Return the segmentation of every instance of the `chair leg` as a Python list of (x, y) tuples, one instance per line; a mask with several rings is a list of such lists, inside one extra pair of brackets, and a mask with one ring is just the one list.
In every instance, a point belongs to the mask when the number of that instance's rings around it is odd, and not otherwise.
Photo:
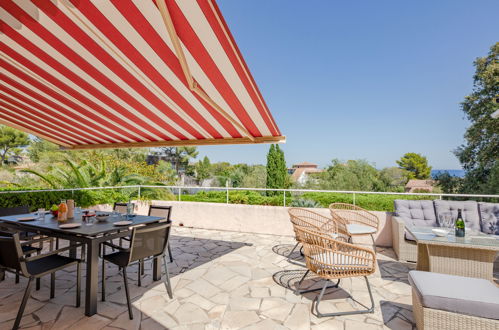
[(288, 261), (290, 260), (291, 256), (297, 247), (298, 247), (299, 243), (298, 241), (290, 252), (287, 257)]
[(16, 271), (15, 278), (15, 284), (18, 284), (20, 280), (20, 278), (19, 271)]
[[(39, 291), (41, 286), (41, 278), (36, 278), (36, 291)], [(41, 251), (37, 251), (37, 255), (40, 255)]]
[(172, 289), (170, 280), (168, 268), (165, 258), (165, 256), (163, 256), (163, 261), (165, 272), (165, 277), (164, 281), (166, 289), (171, 300), (172, 299), (173, 299)]
[(141, 267), (141, 275), (144, 275), (145, 273), (145, 263), (143, 258), (141, 261), (140, 259)]
[(168, 242), (168, 246), (166, 247), (168, 247), (168, 251), (170, 260), (170, 262), (173, 262), (173, 257), (171, 249), (170, 242)]
[(363, 310), (358, 310), (342, 312), (330, 313), (323, 314), (319, 312), (319, 307), (318, 307), (323, 297), (328, 284), (329, 280), (326, 281), (318, 297), (314, 300), (315, 304), (315, 309), (317, 318), (318, 317), (329, 317), (345, 315), (363, 314), (368, 313), (373, 313), (374, 311), (374, 301), (371, 290), (369, 282), (367, 276), (364, 276), (367, 286), (370, 298), (371, 303), (371, 307), (369, 308), (365, 307), (367, 308)]
[(138, 286), (141, 287), (141, 267), (142, 269), (141, 264), (142, 260), (139, 260), (138, 265), (138, 275), (137, 273), (138, 277), (137, 275), (138, 279)]
[(18, 329), (25, 309), (26, 304), (31, 292), (32, 282), (33, 284), (33, 278), (30, 277), (28, 280), (28, 283), (18, 311), (13, 327), (13, 329)]
[[(105, 301), (106, 297), (105, 299), (106, 292), (105, 294), (106, 288), (106, 283), (105, 285), (106, 280), (105, 269), (105, 261), (103, 257), (102, 259), (102, 281), (101, 285), (102, 287), (101, 292), (102, 296), (101, 300), (104, 301)], [(103, 248), (104, 250), (104, 247)], [(103, 255), (104, 257), (104, 254)]]
[[(297, 295), (312, 292), (317, 291), (323, 289), (320, 287), (313, 289), (299, 290), (299, 288), (306, 277), (309, 274), (310, 270), (307, 270), (303, 276), (298, 283), (297, 286), (296, 290), (293, 292)], [(325, 287), (327, 288), (325, 289), (333, 288), (337, 288), (339, 287), (340, 279), (338, 279), (337, 283), (333, 285)]]
[(373, 234), (370, 234), (373, 245), (373, 250), (376, 254), (376, 247), (375, 240)]
[(133, 318), (132, 306), (131, 304), (128, 286), (128, 282), (126, 270), (126, 267), (123, 267), (123, 275), (125, 291), (126, 296), (129, 315), (130, 320), (134, 319)]
[(53, 299), (55, 295), (55, 272), (54, 272), (50, 274), (50, 299)]
[(76, 277), (77, 275), (76, 292), (76, 306), (77, 308), (80, 307), (81, 301), (81, 264), (79, 261), (77, 264), (77, 272)]

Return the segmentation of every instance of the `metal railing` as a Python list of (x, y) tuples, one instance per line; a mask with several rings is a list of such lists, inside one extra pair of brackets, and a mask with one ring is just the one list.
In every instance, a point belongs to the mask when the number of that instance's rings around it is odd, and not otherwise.
[(210, 191), (226, 191), (226, 203), (229, 204), (230, 199), (229, 197), (230, 191), (249, 191), (268, 192), (266, 191), (282, 192), (283, 196), (283, 206), (286, 206), (286, 195), (294, 193), (332, 193), (351, 194), (353, 204), (356, 205), (356, 195), (387, 195), (410, 196), (421, 196), (436, 197), (440, 199), (444, 197), (459, 198), (495, 198), (499, 199), (499, 195), (489, 194), (457, 194), (435, 193), (416, 193), (394, 192), (353, 191), (347, 190), (325, 190), (303, 189), (280, 189), (258, 188), (224, 187), (214, 187), (184, 186), (139, 185), (131, 185), (127, 186), (118, 186), (100, 187), (78, 188), (49, 189), (27, 190), (10, 190), (0, 191), (0, 194), (9, 194), (24, 193), (43, 192), (66, 191), (70, 191), (73, 195), (75, 191), (109, 189), (124, 189), (133, 188), (138, 189), (137, 197), (141, 198), (141, 190), (144, 188), (150, 188), (167, 189), (177, 193), (178, 201), (182, 201), (182, 191), (189, 190)]

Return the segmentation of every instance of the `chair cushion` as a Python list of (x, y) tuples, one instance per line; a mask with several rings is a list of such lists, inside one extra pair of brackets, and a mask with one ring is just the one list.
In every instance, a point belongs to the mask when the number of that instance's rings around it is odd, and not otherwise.
[(499, 235), (499, 203), (491, 203), (479, 202), (478, 205), (480, 216), (480, 221), (481, 231), (486, 234)]
[(372, 227), (365, 225), (353, 223), (351, 224), (347, 224), (346, 226), (349, 233), (353, 235), (370, 234), (376, 233), (376, 229)]
[(428, 200), (395, 200), (394, 203), (396, 215), (397, 216), (403, 219), (406, 225), (413, 226), (434, 227), (438, 227), (434, 206), (432, 201)]
[[(322, 263), (326, 263), (331, 266), (324, 267), (325, 272), (330, 268), (332, 269), (345, 271), (344, 270), (352, 269), (359, 270), (351, 266), (362, 266), (366, 267), (369, 265), (366, 263), (351, 263), (352, 259), (342, 254), (336, 253), (321, 253), (311, 256), (311, 260), (316, 260)], [(359, 261), (359, 258), (354, 260)]]
[(456, 201), (438, 200), (434, 201), (437, 218), (442, 214), (447, 212), (451, 213), (454, 221), (457, 217), (458, 208), (462, 210), (462, 215), (464, 219), (466, 227), (475, 230), (480, 231), (480, 223), (478, 209), (478, 203), (475, 201)]
[(410, 283), (415, 290), (419, 297), (423, 306), (429, 308), (484, 318), (499, 320), (499, 287), (497, 287), (490, 281), (483, 279), (473, 278), (451, 275), (419, 271), (410, 271), (408, 278)]

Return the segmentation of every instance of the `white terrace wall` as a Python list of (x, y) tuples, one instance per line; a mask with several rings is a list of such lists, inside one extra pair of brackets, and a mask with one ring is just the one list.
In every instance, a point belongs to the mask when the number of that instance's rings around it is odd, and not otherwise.
[[(151, 201), (150, 203), (154, 205), (167, 205), (172, 206), (172, 213), (171, 217), (175, 226), (182, 224), (187, 227), (255, 233), (292, 236), (294, 235), (287, 211), (289, 207), (249, 205), (196, 202), (162, 201)], [(391, 219), (391, 212), (385, 212), (373, 211), (380, 220), (380, 230), (375, 239), (376, 245), (389, 247), (392, 246)], [(146, 215), (148, 211), (149, 203), (137, 203), (136, 213)], [(358, 243), (372, 244), (370, 238), (356, 238), (353, 242)], [(323, 208), (314, 208), (313, 211), (329, 216), (329, 209)], [(95, 208), (102, 210), (111, 210), (111, 205), (100, 205)]]

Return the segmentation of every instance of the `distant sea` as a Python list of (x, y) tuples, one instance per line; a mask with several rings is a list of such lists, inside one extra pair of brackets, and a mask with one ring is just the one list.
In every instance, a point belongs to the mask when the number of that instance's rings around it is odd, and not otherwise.
[(431, 170), (431, 174), (432, 178), (434, 178), (438, 175), (446, 172), (450, 174), (452, 176), (460, 177), (464, 177), (465, 176), (465, 172), (464, 170), (446, 169), (437, 169), (435, 170)]

